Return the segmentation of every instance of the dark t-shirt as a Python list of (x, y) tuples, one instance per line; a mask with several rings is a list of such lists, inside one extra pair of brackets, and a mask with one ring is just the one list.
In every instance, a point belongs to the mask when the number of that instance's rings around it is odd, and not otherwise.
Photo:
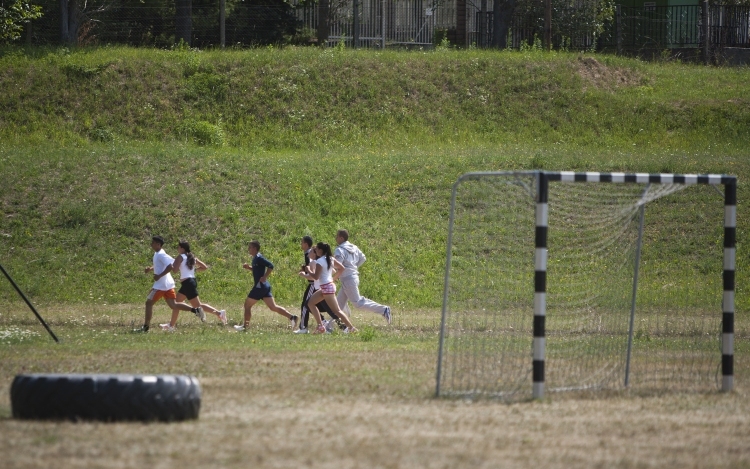
[[(309, 254), (310, 250), (304, 252), (304, 264), (305, 266), (309, 266), (310, 265), (310, 261)], [(310, 284), (312, 284), (315, 282), (312, 280), (307, 279)]]
[(257, 285), (265, 273), (267, 268), (273, 269), (275, 266), (260, 253), (257, 253), (255, 257), (252, 260), (251, 264), (254, 281), (254, 284)]

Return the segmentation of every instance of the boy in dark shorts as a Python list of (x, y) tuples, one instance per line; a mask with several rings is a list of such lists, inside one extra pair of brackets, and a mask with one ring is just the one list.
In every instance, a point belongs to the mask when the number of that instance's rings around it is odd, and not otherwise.
[(234, 329), (240, 331), (248, 330), (252, 314), (251, 310), (254, 304), (262, 299), (269, 309), (280, 314), (289, 319), (292, 329), (296, 329), (298, 317), (289, 313), (286, 309), (276, 304), (271, 291), (271, 286), (267, 279), (274, 267), (272, 263), (263, 256), (260, 252), (260, 243), (254, 240), (249, 243), (248, 250), (252, 258), (251, 264), (246, 263), (242, 265), (244, 269), (252, 271), (254, 280), (253, 287), (246, 298), (244, 306), (244, 320), (243, 325), (235, 325)]

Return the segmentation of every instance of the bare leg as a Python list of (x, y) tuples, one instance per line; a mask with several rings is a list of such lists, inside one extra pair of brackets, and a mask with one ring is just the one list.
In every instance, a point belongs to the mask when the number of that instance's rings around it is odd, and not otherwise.
[(203, 303), (200, 300), (198, 296), (188, 301), (195, 308), (200, 307), (204, 310), (210, 313), (215, 315), (220, 318), (220, 314), (219, 310), (215, 308), (210, 305)]
[(253, 305), (258, 301), (251, 298), (246, 298), (244, 306), (244, 321), (243, 325), (246, 330), (249, 328), (251, 318), (252, 314), (251, 309)]
[(145, 315), (144, 324), (145, 326), (149, 326), (153, 315), (153, 307), (154, 303), (152, 299), (147, 299), (145, 303)]
[(172, 316), (169, 324), (170, 324), (171, 327), (175, 327), (179, 316), (179, 310), (177, 309), (173, 309), (172, 312)]
[[(169, 324), (171, 328), (172, 327), (175, 327), (179, 316), (179, 311), (181, 310), (173, 308), (172, 311), (172, 316)], [(183, 303), (186, 298), (184, 294), (180, 293), (177, 293), (176, 300), (177, 303)]]
[(276, 304), (273, 297), (266, 297), (262, 299), (269, 309), (287, 318), (290, 319), (294, 316), (284, 308)]
[(319, 290), (313, 294), (309, 299), (307, 305), (310, 312), (313, 316), (317, 323), (319, 327), (322, 325), (322, 321), (321, 317), (320, 312), (316, 305), (322, 300), (322, 292)]
[(331, 309), (350, 330), (355, 331), (356, 329), (351, 322), (348, 316), (342, 312), (340, 308), (335, 295), (333, 294), (324, 294), (323, 296), (326, 302)]
[(179, 311), (192, 311), (192, 308), (188, 305), (184, 303), (175, 301), (175, 299), (169, 298), (164, 298), (170, 308), (172, 309), (172, 316), (170, 322), (170, 326), (175, 327), (176, 323), (179, 316)]
[(176, 310), (192, 312), (192, 308), (190, 305), (183, 303), (179, 303), (174, 300), (176, 299), (169, 298), (165, 298), (165, 300), (170, 308), (173, 310)]

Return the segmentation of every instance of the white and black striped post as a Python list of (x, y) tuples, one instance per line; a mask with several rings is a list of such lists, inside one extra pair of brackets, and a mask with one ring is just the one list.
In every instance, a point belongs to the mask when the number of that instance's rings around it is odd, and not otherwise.
[(534, 282), (535, 286), (534, 303), (533, 344), (533, 388), (532, 395), (534, 399), (544, 398), (545, 333), (546, 301), (547, 246), (548, 218), (548, 182), (547, 173), (539, 172), (537, 176), (537, 190), (535, 241), (535, 269)]
[(722, 325), (722, 391), (731, 391), (733, 387), (734, 321), (735, 266), (736, 244), (736, 206), (737, 202), (736, 191), (736, 178), (721, 178), (725, 179), (732, 179), (724, 182), (725, 188), (724, 249), (723, 284), (723, 295), (722, 308), (723, 312)]

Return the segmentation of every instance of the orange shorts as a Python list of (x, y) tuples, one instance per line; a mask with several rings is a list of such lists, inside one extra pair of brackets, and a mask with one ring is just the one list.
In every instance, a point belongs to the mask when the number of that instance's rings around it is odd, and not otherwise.
[(160, 290), (152, 289), (147, 297), (148, 300), (152, 300), (155, 303), (163, 298), (168, 299), (176, 299), (176, 294), (174, 289), (166, 290)]

